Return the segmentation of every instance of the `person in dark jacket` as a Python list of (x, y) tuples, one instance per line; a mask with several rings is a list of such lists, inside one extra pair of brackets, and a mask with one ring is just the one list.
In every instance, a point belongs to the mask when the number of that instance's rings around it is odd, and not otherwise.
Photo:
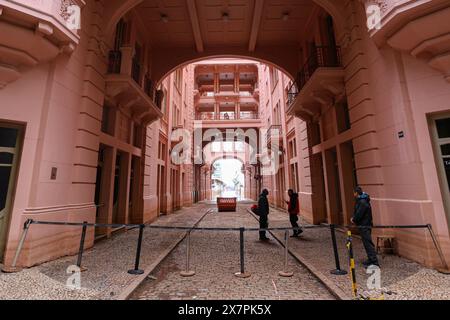
[(367, 267), (371, 265), (379, 266), (378, 260), (374, 244), (372, 240), (372, 229), (373, 223), (372, 210), (370, 201), (370, 197), (367, 193), (363, 192), (362, 187), (357, 187), (354, 192), (354, 195), (356, 200), (354, 214), (351, 220), (351, 222), (358, 226), (362, 241), (368, 257), (367, 261), (363, 262), (363, 265)]
[(304, 231), (299, 227), (298, 223), (298, 219), (299, 220), (298, 216), (300, 212), (299, 203), (299, 198), (298, 193), (295, 193), (294, 190), (290, 189), (288, 191), (289, 201), (286, 201), (286, 202), (288, 206), (288, 211), (291, 224), (293, 228), (295, 228), (291, 237), (297, 237)]
[[(269, 228), (268, 227), (269, 204), (267, 197), (269, 194), (268, 189), (264, 189), (259, 197), (258, 205), (258, 209), (260, 228), (263, 229)], [(261, 241), (266, 241), (270, 239), (266, 236), (266, 231), (260, 231), (260, 233), (259, 237)]]

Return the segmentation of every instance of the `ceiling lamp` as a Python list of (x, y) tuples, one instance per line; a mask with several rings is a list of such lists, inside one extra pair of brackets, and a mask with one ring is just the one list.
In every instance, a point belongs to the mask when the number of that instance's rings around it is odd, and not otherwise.
[(169, 19), (167, 15), (162, 13), (160, 16), (161, 17), (161, 21), (165, 23), (168, 23), (169, 21)]

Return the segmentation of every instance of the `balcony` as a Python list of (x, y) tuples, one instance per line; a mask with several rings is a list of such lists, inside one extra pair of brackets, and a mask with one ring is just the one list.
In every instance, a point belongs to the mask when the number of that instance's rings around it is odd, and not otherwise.
[(257, 105), (259, 104), (259, 94), (253, 94), (250, 92), (244, 91), (246, 92), (238, 92), (229, 91), (216, 93), (212, 92), (206, 92), (201, 94), (197, 91), (196, 95), (194, 100), (196, 105), (210, 105), (216, 103), (236, 103), (238, 102), (242, 104), (246, 104)]
[(338, 96), (344, 92), (344, 69), (342, 66), (342, 61), (339, 47), (329, 47), (319, 46), (315, 48), (314, 52), (308, 59), (299, 73), (297, 79), (290, 88), (288, 92), (288, 114), (295, 115), (305, 120), (309, 119), (320, 112), (320, 106), (332, 103), (334, 97)]
[(162, 117), (161, 104), (162, 98), (159, 92), (155, 92), (154, 85), (148, 75), (142, 75), (143, 69), (140, 63), (134, 56), (132, 47), (122, 47), (120, 51), (111, 51), (109, 55), (108, 74), (106, 77), (106, 91), (107, 99), (113, 103), (122, 107), (127, 108), (131, 111), (134, 119), (148, 124)]
[(39, 64), (51, 61), (61, 53), (71, 54), (79, 43), (80, 37), (77, 30), (73, 29), (79, 27), (72, 23), (70, 5), (76, 5), (81, 9), (85, 4), (85, 0), (0, 0), (0, 89), (19, 78), (22, 72)]
[[(442, 72), (446, 80), (450, 83), (450, 22), (450, 4), (448, 0), (426, 0), (422, 1), (412, 0), (393, 0), (389, 1), (385, 1), (379, 7), (381, 18), (378, 24), (369, 25), (369, 31), (372, 38), (379, 47), (383, 46), (386, 43), (393, 48), (400, 51), (406, 52), (414, 57), (425, 60), (431, 67)], [(365, 1), (367, 7), (373, 5), (373, 1)]]
[(260, 128), (262, 124), (257, 112), (253, 112), (243, 111), (239, 113), (239, 117), (236, 112), (222, 112), (216, 113), (212, 111), (205, 111), (203, 112), (196, 112), (195, 117), (196, 125), (200, 126), (204, 128)]

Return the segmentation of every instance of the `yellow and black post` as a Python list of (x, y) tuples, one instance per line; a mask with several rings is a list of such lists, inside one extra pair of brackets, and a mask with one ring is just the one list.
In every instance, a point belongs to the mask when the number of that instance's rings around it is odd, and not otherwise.
[(347, 246), (349, 258), (349, 265), (350, 273), (352, 284), (352, 288), (353, 298), (356, 299), (358, 298), (357, 284), (356, 279), (356, 274), (354, 257), (353, 252), (352, 239), (352, 235), (351, 231), (348, 231), (347, 236), (348, 234), (347, 241)]

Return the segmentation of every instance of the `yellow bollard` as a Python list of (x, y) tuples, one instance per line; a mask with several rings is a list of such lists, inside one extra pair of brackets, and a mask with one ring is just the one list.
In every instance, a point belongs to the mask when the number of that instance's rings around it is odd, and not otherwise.
[(351, 231), (348, 231), (347, 236), (348, 234), (347, 241), (347, 246), (349, 257), (349, 263), (350, 275), (352, 283), (352, 291), (353, 297), (354, 299), (358, 299), (358, 294), (356, 278), (355, 262), (354, 259), (352, 241), (352, 235)]

